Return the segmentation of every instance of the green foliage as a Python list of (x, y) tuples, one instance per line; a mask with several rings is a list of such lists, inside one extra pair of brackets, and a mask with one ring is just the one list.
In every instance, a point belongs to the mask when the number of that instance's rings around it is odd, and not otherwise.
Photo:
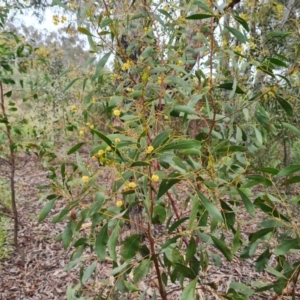
[[(149, 283), (149, 274), (156, 273), (157, 283), (156, 292), (163, 299), (167, 299), (172, 283), (180, 287), (182, 299), (196, 299), (198, 289), (207, 295), (216, 293), (217, 287), (200, 279), (208, 270), (210, 265), (219, 266), (222, 260), (231, 265), (234, 259), (255, 259), (256, 272), (267, 271), (275, 276), (274, 282), (264, 283), (258, 289), (253, 282), (243, 283), (231, 282), (229, 289), (221, 295), (225, 299), (247, 299), (253, 295), (269, 290), (281, 297), (288, 285), (295, 286), (299, 275), (299, 261), (292, 265), (288, 261), (288, 256), (299, 249), (299, 229), (292, 210), (298, 207), (299, 197), (290, 199), (282, 192), (282, 187), (299, 183), (299, 162), (288, 164), (280, 158), (269, 158), (271, 140), (276, 143), (272, 153), (277, 156), (279, 141), (293, 140), (300, 132), (297, 127), (298, 109), (297, 100), (299, 81), (296, 71), (300, 53), (294, 41), (298, 34), (283, 17), (287, 10), (276, 2), (263, 3), (248, 16), (250, 1), (245, 1), (238, 12), (230, 13), (236, 2), (232, 3), (219, 10), (203, 1), (183, 1), (168, 6), (154, 3), (144, 6), (134, 1), (112, 1), (109, 8), (106, 4), (100, 14), (90, 2), (77, 9), (78, 31), (88, 37), (91, 52), (99, 54), (99, 59), (88, 59), (92, 72), (84, 72), (65, 78), (61, 62), (42, 52), (35, 53), (42, 63), (34, 66), (36, 70), (44, 72), (43, 87), (37, 83), (37, 77), (33, 75), (30, 84), (33, 98), (47, 101), (61, 113), (56, 115), (58, 130), (51, 140), (70, 130), (72, 144), (67, 152), (71, 161), (51, 168), (47, 175), (52, 184), (52, 190), (39, 217), (39, 221), (44, 220), (58, 201), (65, 201), (65, 207), (53, 218), (53, 222), (67, 222), (60, 236), (64, 248), (75, 247), (68, 269), (81, 263), (80, 285), (74, 289), (68, 287), (67, 298), (71, 300), (78, 289), (82, 298), (83, 283), (96, 275), (98, 262), (112, 260), (113, 285), (107, 282), (101, 294), (108, 299), (112, 294), (116, 299), (142, 290), (141, 281)], [(0, 81), (8, 85), (16, 84), (9, 61), (33, 50), (29, 45), (20, 43), (12, 50), (6, 43), (0, 50), (5, 58), (1, 64)], [(255, 223), (258, 212), (265, 216), (256, 229), (249, 230), (243, 216)], [(80, 99), (66, 113), (67, 98), (75, 95)], [(42, 144), (34, 145), (41, 156), (49, 152)], [(1, 124), (11, 124), (8, 114), (0, 117)], [(15, 135), (22, 135), (22, 126), (14, 127)], [(274, 269), (270, 263), (272, 255), (279, 264)], [(92, 261), (86, 258), (87, 249), (97, 255), (91, 255)], [(280, 25), (281, 31), (269, 31), (276, 25)], [(16, 111), (15, 104), (10, 104), (10, 112)], [(283, 241), (277, 242), (280, 235), (286, 236)], [(59, 0), (55, 2), (67, 9)], [(89, 224), (88, 229), (83, 230), (85, 224)], [(45, 86), (50, 88), (45, 94)]]

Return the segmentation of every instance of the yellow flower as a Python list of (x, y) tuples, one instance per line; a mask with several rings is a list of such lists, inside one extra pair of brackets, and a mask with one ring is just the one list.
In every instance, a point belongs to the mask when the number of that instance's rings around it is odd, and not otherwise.
[(128, 185), (124, 185), (123, 188), (124, 191), (128, 191), (129, 190), (129, 186)]
[(121, 113), (119, 109), (118, 111), (117, 109), (113, 111), (113, 114), (117, 117), (119, 117)]
[(95, 155), (93, 155), (92, 158), (92, 160), (97, 160), (97, 156)]
[(80, 135), (84, 135), (84, 130), (80, 130), (79, 133)]
[(132, 189), (136, 188), (136, 183), (132, 182), (131, 181), (128, 185), (128, 187)]
[(115, 141), (115, 143), (119, 143), (121, 141), (120, 138), (116, 138)]
[(164, 117), (164, 120), (169, 120), (169, 118), (166, 114)]
[(105, 150), (106, 151), (111, 151), (111, 147), (109, 146), (107, 146)]
[(177, 63), (178, 66), (182, 66), (183, 63), (182, 60), (179, 60)]
[(151, 144), (150, 146), (147, 147), (146, 153), (149, 154), (152, 152), (153, 152), (154, 148)]
[(154, 174), (153, 174), (151, 178), (152, 181), (157, 182), (159, 181), (159, 176)]
[(74, 112), (78, 111), (77, 110), (77, 108), (74, 104), (72, 107), (71, 105), (71, 110)]
[(99, 150), (98, 153), (99, 156), (102, 156), (105, 152), (103, 150)]
[(94, 129), (94, 125), (92, 124), (88, 127), (90, 127), (90, 129)]
[(122, 200), (118, 200), (116, 203), (117, 208), (118, 207), (121, 207), (123, 205), (123, 201)]
[(88, 183), (90, 179), (89, 176), (82, 176), (82, 180), (84, 183)]

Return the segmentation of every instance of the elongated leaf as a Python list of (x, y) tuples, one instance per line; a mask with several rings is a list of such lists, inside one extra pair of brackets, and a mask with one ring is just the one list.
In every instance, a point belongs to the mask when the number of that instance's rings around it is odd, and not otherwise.
[(101, 229), (96, 238), (95, 249), (96, 253), (100, 260), (105, 260), (106, 256), (106, 247), (108, 239), (108, 223), (106, 223)]
[(293, 177), (292, 177), (286, 180), (282, 183), (282, 185), (286, 185), (298, 183), (300, 182), (300, 176), (295, 176)]
[(280, 171), (274, 168), (264, 167), (262, 168), (256, 168), (253, 170), (258, 171), (265, 173), (271, 174), (274, 175), (278, 175), (279, 172)]
[(158, 148), (158, 147), (163, 145), (169, 138), (169, 137), (173, 130), (171, 129), (172, 130), (167, 130), (162, 132), (157, 136), (155, 138), (152, 143), (152, 145), (154, 149)]
[(188, 284), (184, 289), (181, 296), (181, 300), (194, 300), (197, 281), (197, 278), (196, 278)]
[(220, 250), (225, 257), (226, 257), (228, 261), (232, 261), (232, 254), (230, 250), (223, 241), (220, 240), (213, 236), (211, 236), (212, 239), (214, 244), (218, 250)]
[(95, 269), (97, 265), (97, 261), (96, 261), (92, 263), (85, 271), (82, 278), (82, 283), (86, 282), (91, 276)]
[(149, 272), (151, 264), (151, 260), (147, 259), (148, 260), (142, 260), (142, 261), (139, 265), (139, 266), (134, 269), (133, 275), (133, 279), (134, 283), (136, 283), (145, 278), (146, 276)]
[(252, 180), (253, 180), (259, 183), (260, 184), (262, 184), (266, 186), (273, 186), (272, 181), (267, 178), (260, 175), (249, 175), (245, 177)]
[[(215, 88), (219, 88), (229, 90), (233, 90), (234, 84), (233, 82), (228, 82), (230, 83), (225, 83), (221, 84)], [(245, 93), (240, 87), (236, 86), (235, 93), (240, 94), (245, 94)]]
[(186, 19), (189, 20), (200, 20), (210, 18), (215, 17), (215, 15), (207, 14), (192, 14), (194, 15), (187, 16)]
[(296, 239), (288, 239), (281, 242), (273, 251), (275, 255), (284, 255), (291, 249), (300, 249), (300, 241), (297, 237)]
[(249, 32), (249, 29), (250, 31), (247, 21), (240, 17), (241, 16), (234, 15), (235, 20), (240, 23), (247, 32)]
[(223, 218), (221, 213), (214, 204), (207, 199), (201, 192), (197, 190), (197, 193), (203, 204), (205, 208), (212, 217), (216, 220), (222, 223), (224, 222)]
[(56, 200), (57, 199), (53, 199), (53, 200), (48, 201), (46, 205), (43, 208), (39, 216), (38, 221), (38, 222), (42, 222), (47, 216), (51, 210)]
[(77, 27), (77, 29), (79, 32), (89, 36), (93, 36), (88, 29), (87, 29), (83, 27)]
[(265, 228), (260, 230), (259, 230), (256, 232), (249, 235), (249, 240), (252, 244), (253, 243), (259, 239), (263, 237), (269, 233), (276, 230), (274, 229), (276, 228)]
[(125, 261), (128, 260), (132, 259), (139, 250), (141, 236), (137, 234), (134, 234), (134, 235), (127, 237), (123, 243), (123, 248), (122, 246), (121, 254), (123, 258)]
[(277, 176), (286, 176), (300, 171), (300, 165), (291, 165), (289, 166), (288, 166), (279, 171), (279, 174), (278, 172)]
[(99, 61), (97, 65), (95, 73), (92, 78), (94, 80), (98, 78), (101, 74), (111, 54), (111, 52), (109, 52), (103, 56)]
[(282, 122), (283, 126), (289, 130), (293, 133), (298, 136), (300, 136), (300, 131), (294, 126), (288, 123), (284, 122)]
[(189, 217), (184, 217), (186, 218), (183, 218), (174, 222), (170, 227), (168, 230), (168, 234), (172, 233), (174, 230), (178, 228), (178, 226), (189, 219)]
[(244, 34), (243, 34), (238, 30), (232, 27), (228, 26), (224, 26), (231, 34), (235, 36), (238, 40), (239, 41), (242, 43), (246, 43), (247, 41), (247, 39)]
[(278, 96), (276, 96), (276, 98), (279, 103), (284, 110), (288, 116), (293, 116), (293, 109), (291, 105), (285, 100), (282, 98)]
[(71, 82), (66, 85), (63, 91), (64, 92), (66, 92), (76, 81), (80, 79), (81, 78), (77, 78), (71, 81)]
[(247, 196), (239, 189), (237, 189), (237, 190), (240, 195), (245, 206), (248, 213), (253, 217), (255, 216), (255, 209), (253, 204)]
[(68, 248), (70, 244), (72, 239), (72, 235), (71, 222), (69, 222), (64, 230), (62, 234), (62, 240), (64, 249), (67, 249)]
[(116, 248), (119, 236), (119, 225), (116, 225), (108, 240), (107, 245), (110, 256), (114, 261), (117, 261)]
[(191, 149), (195, 148), (198, 149), (200, 148), (202, 144), (200, 141), (196, 140), (177, 140), (179, 141), (174, 141), (168, 144), (158, 151), (156, 152), (163, 152), (173, 150), (182, 150)]
[(192, 279), (196, 278), (197, 274), (195, 274), (193, 270), (190, 268), (180, 263), (176, 263), (174, 264), (175, 266), (175, 270), (177, 270), (179, 274), (181, 274), (183, 277)]
[(162, 180), (158, 191), (157, 198), (159, 198), (165, 194), (173, 185), (177, 183), (181, 180), (180, 178), (176, 178), (180, 174), (174, 173), (172, 173), (168, 175), (168, 177)]
[(83, 142), (79, 143), (72, 147), (67, 153), (67, 155), (69, 155), (75, 152), (82, 147), (82, 146), (86, 143)]
[(271, 254), (269, 250), (269, 248), (268, 248), (257, 258), (255, 266), (256, 271), (259, 272), (263, 271), (267, 265), (269, 260), (271, 256)]

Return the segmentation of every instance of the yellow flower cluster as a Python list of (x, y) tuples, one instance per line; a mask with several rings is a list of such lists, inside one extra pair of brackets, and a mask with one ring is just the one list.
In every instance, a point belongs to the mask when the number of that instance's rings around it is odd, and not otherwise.
[(61, 16), (61, 18), (57, 15), (53, 15), (52, 17), (53, 23), (54, 25), (58, 25), (59, 23), (63, 23), (62, 24), (67, 21), (67, 17), (65, 16)]
[(118, 200), (117, 202), (116, 200), (116, 205), (117, 207), (121, 207), (123, 205), (123, 201), (122, 200)]
[(44, 58), (47, 58), (50, 54), (50, 53), (46, 48), (42, 46), (42, 47), (39, 48), (35, 50), (35, 54)]
[(126, 71), (130, 69), (130, 67), (134, 64), (129, 60), (127, 60), (126, 63), (123, 64), (121, 68), (122, 71)]
[(154, 182), (158, 182), (160, 178), (159, 177), (158, 175), (153, 174), (151, 178), (152, 181)]
[(135, 182), (131, 182), (129, 183), (124, 185), (123, 188), (124, 191), (127, 191), (131, 189), (135, 189), (137, 186)]
[(148, 154), (152, 153), (154, 149), (155, 148), (151, 145), (147, 147), (146, 152)]
[(178, 66), (182, 66), (183, 64), (182, 60), (179, 60), (177, 63)]
[(90, 179), (89, 176), (82, 176), (82, 180), (84, 183), (88, 183)]
[(114, 116), (119, 117), (121, 113), (120, 110), (117, 109), (113, 111)]
[(78, 6), (75, 2), (74, 4), (74, 1), (70, 1), (67, 5), (69, 8), (74, 9), (74, 10), (78, 8)]
[(278, 6), (277, 4), (275, 8), (276, 10), (276, 14), (278, 19), (281, 19), (283, 15), (284, 10), (284, 6), (282, 4), (278, 4)]
[(126, 90), (128, 92), (133, 92), (135, 90), (133, 88), (129, 87), (127, 87)]
[(72, 112), (76, 112), (77, 110), (77, 106), (73, 105), (72, 104), (71, 108), (70, 108)]
[(162, 82), (162, 77), (160, 76), (158, 76), (157, 81), (158, 84), (160, 85)]

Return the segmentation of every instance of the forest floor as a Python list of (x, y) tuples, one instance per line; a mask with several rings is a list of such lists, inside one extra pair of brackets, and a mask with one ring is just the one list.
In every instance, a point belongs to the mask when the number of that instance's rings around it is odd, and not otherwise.
[[(46, 171), (41, 168), (38, 160), (27, 156), (18, 159), (16, 178), (17, 199), (20, 222), (19, 241), (25, 260), (22, 265), (21, 257), (12, 250), (10, 257), (0, 261), (0, 300), (19, 300), (23, 299), (44, 300), (66, 300), (66, 290), (69, 285), (74, 286), (79, 283), (79, 270), (78, 266), (69, 271), (64, 270), (70, 261), (70, 256), (73, 250), (71, 247), (67, 252), (63, 249), (61, 241), (56, 241), (57, 235), (63, 231), (65, 223), (51, 223), (51, 216), (40, 223), (37, 220), (44, 203), (40, 203), (39, 199), (44, 191), (38, 189), (38, 185), (44, 185), (49, 183), (46, 177)], [(258, 256), (242, 261), (237, 254), (230, 264), (224, 258), (219, 266), (210, 266), (205, 274), (201, 274), (204, 289), (199, 291), (199, 299), (223, 299), (217, 295), (227, 291), (231, 282), (241, 283), (249, 286), (254, 283), (272, 282), (276, 278), (267, 272), (255, 272), (255, 260)], [(84, 290), (90, 296), (94, 297), (90, 299), (102, 299), (95, 297), (102, 289), (104, 283), (112, 279), (110, 275), (112, 267), (111, 261), (98, 262), (96, 276), (102, 284), (97, 284), (96, 279), (90, 279), (84, 283)], [(244, 214), (239, 216), (245, 223), (249, 218), (249, 224), (243, 234), (252, 232), (257, 228), (257, 224), (262, 220), (263, 216), (258, 214), (256, 223)], [(151, 286), (146, 293), (146, 299), (151, 299), (156, 287), (152, 274), (149, 280), (154, 282), (140, 283), (140, 289)], [(168, 291), (169, 293), (168, 300), (179, 299), (180, 290), (178, 284), (170, 284)], [(247, 299), (291, 299), (291, 297), (285, 297), (275, 298), (271, 292), (265, 292), (257, 296), (251, 296)], [(2, 164), (0, 170), (0, 176), (8, 179), (9, 167)], [(58, 202), (50, 216), (57, 214), (64, 206)], [(141, 299), (137, 292), (135, 295), (127, 295), (124, 299)], [(8, 233), (10, 241), (13, 234), (13, 223)], [(87, 253), (92, 261), (96, 259), (93, 254)], [(212, 296), (207, 296), (208, 289), (212, 292)], [(211, 249), (217, 253), (217, 249)]]

